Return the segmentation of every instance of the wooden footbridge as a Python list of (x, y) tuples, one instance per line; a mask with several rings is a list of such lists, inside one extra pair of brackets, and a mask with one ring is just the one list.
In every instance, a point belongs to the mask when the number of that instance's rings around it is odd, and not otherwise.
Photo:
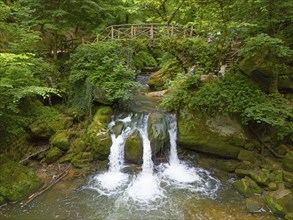
[(174, 25), (167, 25), (156, 23), (145, 23), (143, 24), (128, 24), (112, 25), (105, 29), (102, 33), (98, 34), (96, 41), (106, 41), (112, 39), (131, 39), (146, 38), (152, 40), (156, 38), (168, 37), (169, 38), (190, 38), (196, 36), (192, 26), (187, 27), (183, 27)]

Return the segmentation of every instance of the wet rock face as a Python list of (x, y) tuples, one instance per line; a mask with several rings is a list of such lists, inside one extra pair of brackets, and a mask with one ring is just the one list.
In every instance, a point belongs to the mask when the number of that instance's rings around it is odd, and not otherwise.
[(111, 108), (107, 106), (103, 106), (98, 109), (97, 112), (94, 117), (93, 121), (89, 126), (87, 130), (87, 137), (89, 141), (89, 145), (93, 153), (95, 159), (99, 159), (103, 160), (107, 158), (110, 153), (110, 149), (112, 142), (110, 135), (109, 128), (108, 130), (108, 125), (111, 120), (111, 116), (113, 112)]
[(194, 114), (192, 121), (187, 123), (180, 115), (178, 125), (178, 144), (182, 147), (202, 152), (209, 153), (228, 158), (232, 158), (237, 159), (240, 151), (245, 145), (248, 139), (246, 134), (244, 130), (240, 124), (235, 120), (227, 116), (219, 116), (212, 118), (206, 116), (201, 114)]
[(58, 131), (51, 137), (49, 142), (51, 146), (59, 148), (60, 150), (67, 151), (69, 149), (70, 145), (68, 131), (66, 130), (62, 130)]
[(140, 135), (139, 131), (136, 130), (133, 134), (129, 136), (125, 144), (125, 160), (128, 162), (136, 164), (142, 164), (143, 152), (143, 146), (142, 139)]
[(169, 140), (167, 124), (163, 114), (159, 112), (154, 112), (149, 115), (149, 116), (147, 124), (148, 135), (151, 145), (153, 155), (156, 155), (162, 148), (168, 144), (168, 140)]
[(8, 159), (6, 159), (1, 156), (0, 157), (1, 162), (0, 167), (1, 172), (0, 179), (0, 205), (1, 205), (7, 202), (11, 202), (19, 200), (23, 198), (36, 191), (41, 185), (41, 181), (39, 177), (33, 172), (26, 167)]
[(246, 177), (233, 183), (233, 186), (242, 194), (247, 197), (254, 195), (254, 194), (258, 194), (262, 193), (262, 189), (257, 185), (257, 183), (247, 176)]

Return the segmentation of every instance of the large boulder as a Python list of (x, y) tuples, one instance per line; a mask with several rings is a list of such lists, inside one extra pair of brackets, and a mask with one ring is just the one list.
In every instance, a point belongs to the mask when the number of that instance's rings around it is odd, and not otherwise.
[(63, 153), (59, 148), (55, 147), (51, 148), (46, 154), (46, 158), (45, 159), (48, 164), (52, 163), (56, 161), (61, 157)]
[(73, 122), (73, 119), (70, 117), (64, 117), (57, 120), (47, 120), (37, 121), (29, 126), (30, 131), (30, 135), (34, 138), (39, 139), (48, 139), (52, 136), (59, 130), (66, 129), (72, 126)]
[(152, 154), (155, 155), (165, 146), (168, 144), (168, 140), (169, 140), (167, 124), (163, 114), (159, 112), (154, 112), (150, 114), (147, 123), (147, 127), (148, 135), (150, 142), (152, 150)]
[(1, 163), (0, 166), (1, 173), (0, 178), (0, 205), (6, 202), (11, 202), (19, 200), (33, 193), (40, 187), (42, 183), (40, 179), (34, 172), (30, 170), (26, 167), (13, 161), (3, 158), (3, 156), (0, 156)]
[(67, 151), (69, 149), (70, 145), (68, 131), (66, 130), (59, 130), (51, 137), (49, 142), (51, 146), (59, 148), (60, 150)]
[(136, 130), (133, 134), (129, 136), (125, 144), (125, 160), (131, 163), (140, 164), (142, 164), (143, 150), (143, 146), (142, 139), (138, 130)]
[(109, 124), (111, 120), (111, 116), (113, 112), (110, 106), (103, 106), (98, 108), (97, 112), (94, 117), (92, 122), (88, 127), (87, 131), (87, 135), (89, 143), (89, 145), (93, 153), (94, 158), (102, 160), (107, 159), (110, 153), (110, 148), (112, 144), (112, 142), (109, 129), (108, 128), (108, 124)]
[(292, 212), (293, 208), (293, 198), (292, 193), (290, 190), (286, 189), (278, 189), (277, 191), (269, 192), (265, 192), (264, 195), (265, 201), (268, 206), (272, 211), (273, 213), (278, 214), (284, 216)]
[(163, 78), (164, 74), (161, 70), (158, 71), (151, 74), (148, 82), (149, 87), (153, 90), (162, 90), (165, 84), (164, 77)]
[(248, 139), (246, 133), (239, 122), (235, 120), (228, 116), (217, 116), (212, 118), (202, 114), (194, 114), (192, 120), (187, 122), (180, 115), (178, 122), (178, 142), (180, 146), (189, 149), (207, 153), (213, 154), (227, 158), (232, 158), (237, 159), (240, 151), (245, 145)]

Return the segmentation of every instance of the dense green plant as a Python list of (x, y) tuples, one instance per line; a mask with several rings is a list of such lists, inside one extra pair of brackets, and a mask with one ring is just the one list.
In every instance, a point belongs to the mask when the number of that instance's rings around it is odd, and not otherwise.
[(30, 98), (37, 97), (47, 98), (50, 93), (58, 94), (55, 89), (46, 87), (45, 85), (37, 76), (41, 74), (47, 67), (41, 59), (36, 58), (31, 54), (19, 54), (19, 55), (7, 53), (0, 53), (0, 122), (1, 142), (6, 141), (18, 134), (28, 122), (32, 119), (26, 114), (25, 110), (30, 103)]
[(287, 108), (288, 101), (280, 95), (268, 95), (260, 90), (246, 77), (240, 74), (236, 74), (234, 75), (228, 75), (222, 78), (209, 81), (198, 88), (198, 80), (192, 80), (190, 85), (186, 79), (193, 79), (190, 77), (183, 79), (177, 79), (174, 83), (176, 86), (173, 91), (166, 97), (163, 103), (166, 107), (175, 109), (176, 110), (183, 108), (190, 112), (197, 110), (213, 115), (227, 113), (235, 113), (241, 116), (243, 123), (254, 122), (265, 124), (265, 125), (276, 128), (280, 139), (292, 135), (292, 130), (287, 128), (293, 128), (292, 119), (292, 110)]
[[(105, 102), (111, 104), (120, 100), (126, 100), (131, 98), (131, 93), (138, 85), (135, 81), (135, 72), (127, 65), (128, 57), (128, 50), (122, 47), (121, 43), (115, 42), (116, 43), (108, 42), (109, 43), (97, 44), (91, 44), (79, 47), (75, 53), (71, 57), (69, 61), (71, 68), (70, 82), (73, 90), (77, 92), (73, 96), (75, 100), (73, 104), (78, 105), (85, 110), (89, 108), (94, 97), (100, 97), (99, 101)], [(76, 96), (80, 95), (80, 90), (75, 89), (81, 87), (86, 88), (85, 95), (84, 97), (76, 98)], [(82, 104), (83, 100), (88, 100), (86, 104)]]

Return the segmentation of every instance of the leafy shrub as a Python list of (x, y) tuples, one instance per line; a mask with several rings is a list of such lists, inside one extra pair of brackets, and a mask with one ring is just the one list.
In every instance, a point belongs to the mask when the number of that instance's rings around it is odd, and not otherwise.
[[(71, 57), (68, 63), (71, 65), (70, 81), (73, 93), (72, 102), (85, 110), (90, 107), (94, 97), (93, 96), (95, 91), (101, 94), (108, 102), (113, 104), (119, 100), (128, 100), (131, 96), (131, 91), (138, 87), (138, 85), (135, 81), (135, 72), (127, 65), (128, 57), (128, 50), (122, 47), (121, 43), (115, 42), (105, 42), (102, 44), (91, 44), (79, 47)], [(81, 93), (85, 95), (79, 97)], [(81, 87), (85, 88), (83, 92)], [(88, 100), (85, 103), (84, 100)]]

